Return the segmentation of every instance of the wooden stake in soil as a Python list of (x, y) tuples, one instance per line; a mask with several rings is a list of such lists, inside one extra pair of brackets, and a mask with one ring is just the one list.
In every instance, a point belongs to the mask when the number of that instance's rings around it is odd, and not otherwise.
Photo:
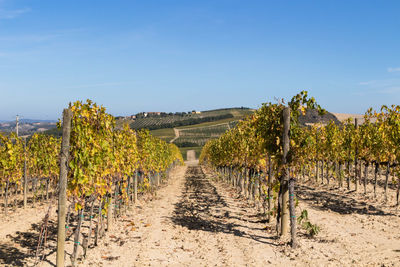
[(110, 195), (108, 196), (108, 200), (107, 217), (107, 231), (110, 231), (112, 226), (112, 214), (113, 216), (112, 207), (113, 203), (112, 198), (113, 200), (112, 195)]
[(271, 222), (272, 204), (272, 168), (272, 164), (271, 157), (272, 156), (268, 155), (268, 188), (267, 192), (268, 196), (268, 222)]
[(27, 172), (26, 155), (26, 138), (24, 138), (24, 176), (23, 193), (23, 207), (26, 208), (27, 206), (27, 195), (28, 187)]
[[(355, 191), (359, 190), (358, 189), (357, 181), (358, 175), (358, 167), (357, 169), (358, 163), (358, 146), (356, 145), (355, 153), (354, 164), (354, 173)], [(355, 118), (355, 128), (357, 131), (358, 127), (358, 120), (359, 119)]]
[(278, 195), (276, 219), (276, 230), (278, 235), (282, 234), (281, 233), (281, 223), (282, 215), (281, 217), (282, 209), (282, 183), (280, 183), (280, 185)]
[(259, 175), (261, 176), (259, 176), (258, 185), (258, 202), (259, 204), (258, 209), (260, 213), (261, 211), (261, 209), (263, 205), (263, 198), (264, 200), (262, 187), (263, 183), (263, 179), (265, 182), (264, 178), (265, 180), (264, 176)]
[(130, 206), (132, 200), (131, 187), (131, 177), (129, 174), (127, 177), (127, 188), (126, 190), (128, 198), (128, 206)]
[(75, 264), (77, 257), (78, 249), (80, 244), (79, 239), (81, 227), (84, 216), (83, 211), (83, 207), (78, 213), (78, 222), (77, 227), (75, 231), (74, 242), (74, 246), (73, 253), (71, 256), (72, 267), (73, 266), (75, 266)]
[(347, 177), (347, 189), (350, 190), (350, 185), (351, 169), (351, 165), (350, 161), (347, 161), (348, 172)]
[(49, 196), (49, 178), (47, 178), (45, 179), (46, 185), (45, 183), (46, 187), (46, 200), (48, 200)]
[(66, 192), (67, 182), (68, 166), (67, 168), (69, 154), (70, 136), (71, 125), (72, 111), (69, 109), (64, 109), (63, 114), (63, 125), (62, 129), (63, 133), (62, 138), (60, 165), (59, 191), (58, 204), (58, 223), (57, 246), (57, 254), (56, 261), (57, 267), (63, 267), (64, 265), (65, 232), (66, 210), (66, 205), (67, 197)]
[(8, 179), (6, 183), (5, 194), (5, 203), (4, 208), (5, 216), (7, 216), (8, 202), (8, 193), (9, 185), (9, 181)]
[(321, 183), (324, 184), (324, 160), (322, 160), (321, 165)]
[(400, 176), (398, 176), (398, 181), (396, 195), (396, 205), (399, 206), (400, 202)]
[(97, 221), (95, 234), (95, 238), (94, 245), (97, 246), (98, 244), (98, 240), (100, 232), (101, 224), (102, 226), (102, 211), (103, 199), (100, 199), (99, 203), (98, 216)]
[[(316, 162), (315, 177), (315, 182), (318, 183), (319, 173), (319, 161), (317, 158)], [(318, 130), (316, 133), (316, 143), (318, 143)], [(316, 155), (317, 157), (318, 159), (318, 154)]]
[(296, 227), (295, 198), (295, 186), (296, 180), (294, 177), (290, 177), (289, 182), (289, 202), (290, 216), (291, 236), (291, 247), (293, 248), (297, 248), (298, 246), (296, 231)]
[(377, 161), (375, 164), (374, 179), (374, 198), (376, 198), (376, 192), (377, 178), (379, 171), (379, 164)]
[(88, 236), (86, 246), (84, 247), (85, 253), (86, 255), (86, 251), (87, 249), (90, 245), (92, 233), (92, 228), (93, 216), (93, 212), (95, 200), (94, 198), (91, 204), (89, 219), (90, 219), (89, 226)]
[(137, 191), (138, 187), (137, 189), (138, 183), (138, 172), (136, 169), (134, 180), (134, 203), (137, 203), (138, 199), (138, 193)]
[(283, 174), (281, 178), (282, 188), (282, 205), (281, 210), (282, 208), (281, 215), (281, 236), (286, 235), (288, 231), (289, 213), (288, 207), (287, 205), (289, 198), (288, 186), (289, 180), (288, 170), (286, 166), (287, 162), (287, 156), (289, 151), (289, 147), (290, 139), (289, 141), (290, 118), (290, 108), (286, 107), (283, 111), (283, 122), (284, 126), (283, 135), (283, 154), (282, 158), (283, 170)]
[(386, 173), (385, 182), (384, 191), (385, 199), (385, 203), (387, 200), (387, 194), (388, 182), (390, 174), (390, 163), (388, 160), (387, 165)]
[(365, 196), (367, 192), (366, 188), (367, 184), (367, 179), (368, 171), (369, 163), (368, 160), (365, 164), (364, 169), (365, 167), (364, 176), (363, 184), (364, 188), (364, 194)]

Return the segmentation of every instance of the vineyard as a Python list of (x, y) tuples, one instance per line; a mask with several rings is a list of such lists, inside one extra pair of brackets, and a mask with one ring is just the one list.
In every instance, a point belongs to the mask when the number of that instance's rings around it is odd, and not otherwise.
[[(400, 179), (398, 165), (400, 157), (400, 106), (382, 106), (380, 113), (369, 109), (365, 114), (363, 124), (359, 126), (356, 120), (354, 125), (349, 119), (341, 127), (332, 121), (325, 125), (315, 125), (308, 127), (302, 127), (299, 122), (299, 115), (307, 110), (316, 110), (320, 113), (326, 112), (316, 103), (314, 98), (309, 98), (304, 91), (292, 98), (288, 104), (280, 103), (265, 103), (254, 115), (243, 121), (218, 139), (209, 141), (204, 148), (200, 159), (202, 163), (213, 168), (227, 181), (251, 199), (257, 199), (258, 204), (263, 206), (269, 221), (276, 216), (276, 228), (279, 236), (288, 233), (290, 224), (291, 245), (294, 249), (298, 246), (295, 223), (303, 221), (296, 213), (296, 198), (295, 185), (296, 181), (329, 184), (336, 183), (339, 188), (344, 186), (348, 189), (361, 190), (366, 196), (368, 183), (373, 183), (373, 197), (377, 198), (376, 189), (378, 184), (384, 186), (384, 201), (388, 201), (389, 178), (391, 177), (391, 186), (396, 188), (395, 206), (399, 206)], [(312, 235), (318, 234), (319, 228), (308, 222), (306, 226)], [(384, 181), (380, 181), (383, 173)], [(372, 173), (373, 179), (368, 178)]]
[(199, 114), (172, 115), (168, 115), (147, 117), (141, 117), (137, 118), (132, 122), (128, 121), (125, 119), (119, 120), (123, 123), (130, 122), (130, 127), (136, 130), (145, 128), (151, 130), (188, 126), (202, 123), (213, 122), (222, 120), (226, 120), (230, 121), (239, 116), (244, 116), (241, 114), (248, 114), (247, 109), (238, 111), (234, 108), (230, 109), (214, 111), (206, 111)]
[(177, 129), (179, 132), (179, 137), (173, 141), (178, 147), (193, 146), (200, 146), (200, 147), (204, 146), (207, 141), (211, 139), (216, 139), (232, 127), (237, 124), (237, 121), (233, 121), (221, 124), (217, 124), (208, 126), (188, 128)]
[[(115, 118), (107, 113), (105, 108), (90, 101), (73, 103), (65, 110), (58, 126), (62, 133), (62, 139), (37, 133), (27, 138), (0, 134), (0, 167), (1, 195), (4, 204), (1, 224), (10, 226), (0, 228), (0, 265), (11, 266), (207, 266), (265, 266), (325, 266), (396, 265), (400, 259), (399, 207), (400, 203), (400, 106), (383, 106), (380, 111), (367, 110), (362, 121), (348, 119), (343, 122), (327, 119), (332, 117), (304, 90), (287, 102), (267, 103), (244, 119), (205, 126), (179, 128), (179, 136), (173, 143), (204, 144), (198, 162), (192, 158), (201, 151), (186, 146), (181, 150), (191, 155), (185, 165), (178, 147), (153, 136), (149, 130), (135, 130), (126, 125), (117, 128)], [(305, 123), (304, 116), (314, 116), (316, 123)], [(157, 130), (159, 135), (169, 136), (172, 131)], [(374, 259), (369, 258), (370, 253), (375, 253)]]
[[(13, 134), (9, 136), (0, 135), (0, 172), (1, 184), (4, 200), (4, 212), (6, 217), (9, 210), (9, 202), (14, 210), (21, 206), (35, 205), (35, 202), (58, 196), (58, 221), (57, 266), (64, 265), (64, 248), (71, 249), (69, 262), (76, 266), (78, 247), (82, 247), (84, 256), (89, 248), (95, 246), (106, 231), (110, 230), (114, 221), (124, 213), (131, 203), (138, 201), (138, 195), (155, 190), (168, 179), (170, 172), (178, 165), (184, 162), (177, 147), (153, 137), (145, 130), (136, 132), (126, 126), (121, 130), (115, 130), (114, 118), (105, 112), (105, 108), (97, 105), (88, 100), (86, 103), (76, 102), (64, 111), (63, 123), (58, 125), (63, 128), (63, 140), (50, 136), (35, 134), (27, 141)], [(35, 264), (42, 259), (49, 249), (50, 229), (49, 213), (54, 206), (51, 200), (48, 212), (43, 222), (35, 254)], [(67, 181), (57, 180), (64, 175)], [(66, 198), (61, 202), (63, 191)]]

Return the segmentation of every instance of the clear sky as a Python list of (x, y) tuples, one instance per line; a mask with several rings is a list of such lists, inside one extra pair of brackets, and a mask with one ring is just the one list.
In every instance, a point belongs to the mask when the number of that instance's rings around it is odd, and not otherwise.
[(106, 107), (112, 115), (126, 115), (144, 111), (186, 111), (238, 106), (259, 107), (261, 103), (284, 97), (288, 98), (303, 89), (308, 90), (329, 112), (362, 113), (370, 106), (377, 108), (384, 104), (400, 104), (400, 1), (309, 1), (193, 0), (179, 1), (157, 0), (130, 1), (72, 0), (0, 0), (0, 120), (13, 119), (17, 113), (25, 118), (57, 119), (69, 102), (89, 98)]

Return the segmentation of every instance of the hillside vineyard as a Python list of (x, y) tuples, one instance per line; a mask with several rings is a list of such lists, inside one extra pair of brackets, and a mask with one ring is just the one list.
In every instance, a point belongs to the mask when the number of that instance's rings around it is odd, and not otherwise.
[[(29, 264), (44, 263), (53, 252), (57, 266), (83, 264), (93, 250), (109, 246), (111, 238), (122, 247), (126, 241), (114, 235), (114, 226), (123, 227), (116, 232), (128, 236), (138, 228), (131, 216), (141, 218), (146, 209), (145, 201), (139, 204), (138, 199), (147, 200), (160, 198), (160, 207), (151, 208), (163, 214), (157, 223), (163, 227), (173, 223), (173, 227), (164, 229), (139, 221), (143, 228), (155, 229), (158, 235), (170, 235), (170, 239), (154, 241), (147, 247), (129, 247), (129, 253), (136, 250), (139, 255), (148, 249), (159, 248), (164, 240), (168, 244), (179, 241), (178, 234), (191, 237), (198, 242), (199, 232), (210, 234), (207, 238), (216, 237), (218, 250), (223, 239), (220, 234), (231, 235), (239, 244), (244, 236), (252, 242), (260, 238), (260, 234), (246, 235), (246, 227), (252, 231), (273, 232), (277, 241), (259, 242), (264, 249), (273, 244), (284, 249), (289, 243), (294, 252), (302, 246), (300, 240), (306, 235), (310, 242), (316, 242), (313, 238), (319, 234), (321, 227), (313, 223), (307, 210), (300, 208), (303, 195), (323, 184), (346, 189), (348, 194), (373, 194), (372, 202), (381, 197), (389, 204), (399, 206), (400, 179), (399, 170), (400, 148), (400, 106), (383, 106), (379, 112), (370, 109), (365, 113), (363, 125), (348, 120), (343, 123), (333, 122), (305, 126), (299, 122), (300, 115), (311, 109), (323, 115), (326, 111), (303, 90), (288, 102), (265, 103), (251, 115), (240, 121), (201, 129), (189, 128), (182, 130), (181, 138), (190, 138), (194, 135), (209, 137), (216, 133), (224, 132), (220, 137), (207, 142), (202, 149), (198, 167), (193, 149), (186, 167), (178, 147), (152, 136), (148, 130), (135, 131), (125, 124), (121, 129), (116, 127), (114, 117), (107, 113), (105, 108), (90, 101), (72, 103), (65, 111), (57, 126), (64, 131), (62, 139), (47, 135), (35, 134), (25, 139), (14, 135), (0, 134), (0, 177), (5, 216), (22, 207), (34, 207), (47, 203), (48, 209), (46, 215), (36, 228), (38, 233), (34, 238), (34, 248), (30, 248)], [(246, 214), (263, 219), (255, 222), (258, 227), (241, 226), (240, 231), (235, 228)], [(106, 264), (119, 259), (112, 255), (100, 255)], [(51, 218), (51, 210), (58, 200), (57, 221)], [(10, 260), (4, 263), (27, 265), (27, 262)], [(232, 215), (236, 210), (228, 205), (238, 205), (240, 213)], [(279, 236), (283, 240), (290, 232), (290, 242), (279, 241)], [(179, 244), (178, 248), (185, 252), (192, 251)], [(135, 236), (140, 244), (148, 239)], [(155, 213), (148, 216), (157, 219), (160, 215)], [(157, 192), (167, 192), (171, 195), (157, 195)], [(352, 213), (348, 205), (344, 213)], [(244, 243), (246, 250), (253, 243)], [(239, 201), (251, 203), (245, 207)], [(260, 229), (259, 222), (268, 225)], [(93, 264), (100, 262), (91, 258)], [(242, 196), (235, 198), (234, 192)], [(383, 190), (379, 196), (380, 186)]]

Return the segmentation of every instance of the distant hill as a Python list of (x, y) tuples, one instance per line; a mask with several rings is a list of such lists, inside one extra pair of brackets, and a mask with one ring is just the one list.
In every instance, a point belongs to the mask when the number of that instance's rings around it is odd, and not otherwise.
[[(58, 121), (56, 120), (48, 120), (32, 119), (21, 119), (20, 118), (19, 123), (50, 123), (55, 123)], [(14, 120), (0, 120), (0, 123), (6, 123), (13, 124), (15, 126), (16, 121)]]
[[(185, 159), (187, 150), (195, 150), (197, 158), (199, 156), (202, 146), (209, 140), (213, 138), (217, 138), (235, 125), (240, 120), (253, 113), (254, 109), (240, 107), (238, 108), (227, 108), (202, 111), (196, 114), (188, 114), (177, 119), (176, 117), (152, 118), (148, 118), (147, 122), (139, 121), (135, 126), (140, 127), (139, 123), (143, 125), (152, 125), (156, 126), (150, 131), (154, 135), (168, 142), (172, 142), (179, 147)], [(117, 123), (130, 122), (127, 119), (121, 120)]]
[(180, 112), (172, 114), (160, 113), (155, 112), (151, 113), (146, 113), (146, 116), (142, 115), (135, 118), (129, 117), (118, 117), (116, 123), (118, 128), (123, 126), (121, 125), (128, 123), (132, 129), (136, 129), (136, 130), (145, 128), (151, 130), (189, 126), (210, 122), (219, 122), (222, 120), (232, 121), (240, 119), (252, 113), (254, 111), (248, 108), (241, 107), (239, 108), (229, 108), (212, 110), (197, 112), (194, 111), (191, 113)]
[[(45, 120), (25, 119), (21, 119), (19, 122), (19, 126), (18, 130), (20, 135), (31, 135), (37, 132), (45, 132), (48, 130), (56, 127), (56, 121), (50, 120)], [(0, 122), (0, 131), (8, 133), (17, 131), (16, 130), (16, 122), (14, 121), (8, 121), (4, 122)]]
[[(162, 133), (164, 134), (169, 133), (168, 140), (172, 140), (174, 143), (180, 147), (202, 147), (208, 140), (212, 139), (217, 138), (236, 125), (239, 120), (246, 116), (241, 117), (234, 120), (220, 120), (213, 122), (208, 123), (204, 123), (188, 126), (175, 128), (174, 131), (167, 132), (166, 129), (162, 131), (154, 133)], [(305, 115), (300, 115), (299, 122), (303, 125), (308, 125), (318, 123), (326, 124), (330, 121), (334, 121), (338, 125), (342, 123), (332, 114), (328, 112), (323, 115), (319, 115), (316, 110), (308, 110)], [(172, 138), (172, 133), (176, 137)]]
[[(184, 152), (189, 149), (194, 149), (198, 154), (205, 143), (211, 139), (217, 138), (228, 130), (232, 128), (241, 120), (255, 111), (249, 108), (240, 107), (238, 108), (226, 108), (202, 111), (198, 112), (193, 111), (188, 113), (184, 112), (170, 113), (155, 112), (149, 113), (141, 112), (139, 117), (121, 117), (123, 116), (116, 117), (116, 127), (121, 129), (123, 125), (127, 123), (131, 128), (136, 130), (146, 128), (150, 130), (153, 135), (166, 141), (175, 143)], [(61, 137), (61, 131), (55, 127), (54, 120), (44, 127), (47, 121), (32, 120), (32, 123), (26, 123), (21, 121), (21, 125), (25, 125), (19, 129), (26, 128), (28, 135), (38, 130), (45, 133)], [(326, 123), (332, 120), (339, 125), (341, 120), (332, 113), (327, 113), (321, 116), (314, 110), (308, 110), (305, 115), (301, 115), (299, 119), (301, 124), (306, 125), (317, 123)], [(15, 122), (9, 122), (8, 127), (9, 131), (15, 131)]]
[[(355, 114), (337, 113), (331, 113), (334, 114), (338, 119), (338, 120), (342, 122), (350, 118), (353, 123), (354, 123), (354, 119), (358, 118), (358, 123), (361, 124), (364, 122), (364, 115), (360, 114)], [(374, 122), (374, 119), (371, 121)]]
[(299, 119), (300, 124), (305, 125), (313, 124), (318, 123), (326, 124), (330, 121), (334, 121), (337, 125), (341, 124), (341, 123), (336, 116), (332, 113), (326, 112), (327, 113), (323, 115), (319, 115), (317, 110), (307, 110), (305, 115), (300, 114)]

